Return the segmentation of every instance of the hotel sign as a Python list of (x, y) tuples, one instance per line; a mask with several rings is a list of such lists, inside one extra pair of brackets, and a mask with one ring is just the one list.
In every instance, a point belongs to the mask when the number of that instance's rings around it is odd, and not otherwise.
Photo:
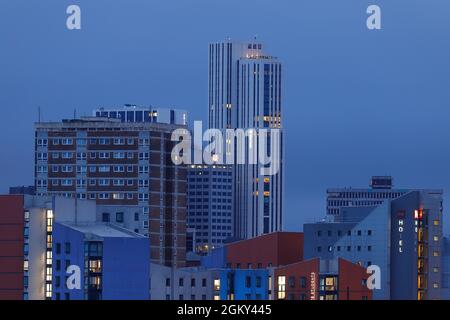
[(399, 253), (403, 253), (403, 249), (404, 245), (402, 237), (404, 230), (404, 226), (406, 214), (406, 212), (402, 210), (397, 212), (397, 217), (398, 221), (397, 224), (399, 236), (398, 245), (398, 251)]
[(310, 300), (317, 300), (316, 282), (317, 279), (316, 274), (315, 272), (312, 272), (310, 276)]

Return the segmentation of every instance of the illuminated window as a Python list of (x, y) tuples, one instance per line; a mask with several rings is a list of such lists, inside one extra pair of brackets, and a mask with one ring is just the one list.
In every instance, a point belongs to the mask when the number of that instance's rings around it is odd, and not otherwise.
[(433, 254), (434, 257), (439, 257), (439, 252), (438, 251), (434, 251)]
[(214, 300), (218, 301), (219, 299), (220, 301), (220, 296), (218, 295), (214, 295)]
[(434, 220), (433, 223), (434, 226), (439, 226), (440, 223), (439, 220)]
[(278, 299), (285, 299), (286, 297), (286, 277), (284, 276), (279, 276), (278, 279)]
[(100, 273), (102, 271), (101, 268), (101, 260), (90, 260), (89, 263), (89, 271), (95, 273)]
[(216, 291), (220, 291), (221, 283), (220, 284), (220, 279), (215, 279), (214, 282), (214, 290)]
[(433, 239), (436, 243), (437, 242), (439, 241), (439, 237), (438, 236), (434, 236)]
[(437, 289), (438, 287), (439, 289), (439, 284), (435, 282), (434, 284), (433, 282), (433, 288)]

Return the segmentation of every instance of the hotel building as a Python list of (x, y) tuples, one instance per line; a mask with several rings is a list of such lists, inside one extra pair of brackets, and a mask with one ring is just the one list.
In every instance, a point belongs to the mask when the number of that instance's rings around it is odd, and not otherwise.
[(305, 242), (305, 259), (319, 258), (324, 259), (343, 258), (366, 268), (373, 265), (379, 267), (381, 287), (374, 290), (374, 299), (393, 300), (425, 300), (440, 299), (441, 295), (442, 245), (442, 210), (443, 194), (442, 190), (412, 190), (394, 199), (385, 199), (379, 206), (345, 207), (339, 208), (339, 214), (335, 216), (333, 221), (308, 224), (304, 224)]

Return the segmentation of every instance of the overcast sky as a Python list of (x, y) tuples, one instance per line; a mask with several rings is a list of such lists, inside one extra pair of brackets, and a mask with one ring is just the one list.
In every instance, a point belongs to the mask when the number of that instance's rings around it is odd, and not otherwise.
[[(284, 65), (284, 124), (287, 142), (286, 151), (285, 225), (287, 230), (301, 230), (303, 223), (320, 219), (325, 213), (325, 192), (327, 187), (368, 186), (371, 175), (393, 175), (397, 187), (442, 188), (450, 195), (450, 79), (450, 2), (446, 0), (215, 0), (0, 0), (0, 121), (2, 133), (0, 137), (0, 192), (6, 192), (10, 185), (33, 184), (33, 122), (37, 120), (37, 108), (41, 106), (43, 120), (58, 120), (71, 117), (76, 107), (78, 114), (91, 114), (92, 109), (101, 106), (119, 106), (126, 103), (177, 107), (189, 110), (191, 120), (207, 120), (207, 91), (208, 43), (225, 39), (246, 40), (256, 36), (265, 43), (269, 53), (280, 58)], [(366, 9), (369, 4), (379, 4), (382, 10), (382, 31), (369, 31), (366, 27)], [(79, 4), (82, 10), (82, 31), (66, 30), (66, 9), (69, 4)]]

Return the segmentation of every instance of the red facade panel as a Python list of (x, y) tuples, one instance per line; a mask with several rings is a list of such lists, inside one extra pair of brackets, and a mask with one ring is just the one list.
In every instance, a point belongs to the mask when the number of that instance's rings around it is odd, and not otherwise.
[(13, 195), (11, 196), (0, 196), (0, 300), (14, 300), (23, 299), (23, 261), (24, 239), (23, 235), (24, 229), (24, 200), (22, 195)]
[(227, 245), (227, 262), (234, 268), (264, 268), (270, 266), (276, 266), (285, 265), (297, 262), (303, 260), (303, 233), (291, 232), (278, 232), (265, 235), (256, 238), (240, 241)]
[(372, 291), (367, 288), (366, 282), (369, 276), (366, 271), (366, 269), (356, 264), (350, 262), (343, 259), (339, 259), (339, 300), (372, 300)]
[[(276, 294), (275, 299), (302, 300), (319, 300), (319, 287), (320, 265), (320, 259), (311, 259), (313, 260), (302, 261), (282, 267), (276, 269), (274, 273), (275, 292)], [(284, 286), (281, 278), (284, 278)]]

